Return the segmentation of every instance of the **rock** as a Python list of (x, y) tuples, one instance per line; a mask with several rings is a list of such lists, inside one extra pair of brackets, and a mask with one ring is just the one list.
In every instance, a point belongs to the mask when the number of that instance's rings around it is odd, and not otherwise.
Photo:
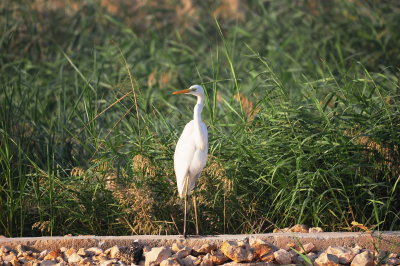
[(109, 254), (111, 259), (112, 258), (118, 258), (120, 254), (120, 250), (118, 246), (116, 245), (111, 248)]
[(388, 258), (395, 258), (399, 257), (399, 254), (395, 253), (390, 253), (388, 256)]
[(2, 258), (4, 261), (8, 261), (10, 262), (15, 259), (17, 259), (17, 256), (13, 253), (11, 252), (6, 255), (3, 255)]
[(257, 257), (260, 258), (269, 253), (272, 251), (273, 251), (273, 247), (271, 245), (264, 241), (260, 239), (256, 238), (250, 238), (249, 243), (251, 247), (254, 251)]
[(77, 264), (85, 266), (91, 265), (91, 262), (89, 258), (84, 258)]
[(184, 246), (180, 244), (176, 243), (173, 243), (171, 248), (174, 253), (175, 251), (175, 253), (184, 248)]
[(64, 254), (67, 258), (73, 254), (77, 253), (76, 252), (76, 250), (74, 248), (71, 248), (67, 249), (64, 253)]
[(55, 265), (57, 264), (57, 262), (53, 260), (43, 260), (42, 262), (41, 260), (40, 266), (44, 266)]
[(108, 260), (108, 259), (105, 255), (101, 254), (100, 255), (96, 255), (91, 258), (95, 261), (96, 261), (100, 262)]
[(225, 263), (224, 266), (273, 266), (276, 264), (273, 264), (262, 262), (243, 263), (233, 262), (228, 262), (230, 263)]
[(76, 263), (80, 262), (83, 258), (79, 255), (76, 253), (71, 254), (68, 258), (68, 263)]
[(207, 253), (209, 254), (207, 254), (203, 257), (201, 262), (200, 265), (201, 266), (213, 266), (213, 263), (211, 254)]
[(56, 260), (57, 257), (61, 256), (61, 254), (60, 250), (53, 250), (49, 252), (44, 258), (44, 260)]
[(181, 263), (182, 261), (183, 265), (188, 266), (194, 266), (194, 262), (198, 259), (197, 258), (191, 255), (188, 255), (188, 256), (182, 259), (181, 258)]
[(391, 257), (393, 258), (387, 258), (386, 260), (386, 264), (391, 265), (400, 265), (400, 259), (395, 257)]
[(312, 252), (316, 250), (316, 248), (314, 244), (312, 243), (308, 243), (306, 244), (301, 246), (296, 249), (296, 250), (300, 252), (300, 253), (307, 254), (310, 252)]
[(160, 264), (160, 266), (180, 266), (181, 264), (176, 261), (176, 259), (169, 258), (165, 260), (163, 260)]
[(274, 252), (272, 250), (270, 253), (263, 255), (260, 259), (264, 262), (272, 262), (275, 258)]
[(18, 246), (17, 244), (16, 250), (18, 253), (22, 253), (26, 251), (26, 247), (20, 244)]
[(66, 264), (63, 260), (63, 262), (58, 262), (60, 263), (55, 264), (55, 266), (67, 266), (67, 262)]
[(339, 265), (339, 259), (334, 255), (323, 252), (315, 259), (314, 264), (316, 266), (335, 266)]
[(214, 264), (219, 265), (224, 263), (230, 259), (220, 250), (212, 250), (211, 253), (211, 259)]
[(176, 252), (173, 256), (173, 258), (175, 258), (179, 259), (184, 258), (189, 255), (191, 254), (192, 248), (188, 247), (183, 247), (183, 248)]
[(350, 264), (353, 259), (355, 255), (350, 248), (340, 247), (332, 247), (330, 245), (326, 251), (326, 253), (334, 255), (338, 258), (340, 264)]
[(244, 246), (239, 246), (237, 242), (233, 241), (226, 241), (222, 244), (221, 249), (221, 250), (225, 255), (225, 256), (237, 262), (249, 262), (253, 260), (254, 258), (254, 251), (250, 246), (249, 244), (244, 244)]
[(298, 224), (294, 226), (289, 230), (292, 232), (307, 233), (309, 232), (309, 229), (306, 225)]
[(113, 260), (107, 260), (102, 262), (101, 261), (100, 266), (112, 266), (114, 262)]
[(216, 248), (216, 246), (212, 244), (203, 244), (200, 248), (196, 248), (193, 250), (199, 254), (206, 254), (211, 252), (211, 250), (215, 250)]
[(44, 250), (39, 254), (38, 258), (39, 260), (43, 260), (46, 255), (50, 252), (50, 250), (46, 250), (48, 249)]
[(141, 261), (143, 253), (143, 247), (140, 243), (136, 242), (133, 242), (132, 246), (128, 247), (121, 247), (119, 248), (120, 252), (119, 259), (126, 263), (131, 264), (139, 264), (140, 260)]
[(15, 257), (13, 260), (9, 261), (10, 262), (12, 266), (20, 266), (21, 264), (18, 259), (18, 258)]
[(352, 261), (351, 264), (351, 266), (373, 266), (374, 264), (373, 257), (372, 253), (368, 251), (365, 251), (361, 253), (356, 255)]
[(278, 249), (280, 250), (276, 251), (273, 253), (276, 261), (280, 264), (290, 264), (292, 259), (292, 255), (290, 253), (283, 249)]
[(362, 248), (357, 245), (353, 248), (351, 248), (353, 254), (357, 255), (358, 254), (362, 252)]
[(64, 253), (67, 249), (68, 250), (66, 247), (62, 247), (61, 246), (60, 251)]
[(170, 248), (168, 247), (154, 247), (156, 248), (152, 248), (151, 251), (146, 253), (145, 256), (145, 265), (148, 266), (152, 265), (156, 265), (160, 264), (163, 260), (165, 260), (171, 256), (172, 252)]
[(313, 262), (315, 261), (318, 256), (316, 253), (310, 252), (310, 253), (305, 255)]
[(83, 257), (86, 257), (87, 255), (87, 253), (84, 248), (81, 248), (75, 253)]
[(309, 228), (308, 232), (311, 233), (319, 233), (323, 232), (323, 229), (319, 227), (313, 227)]
[(85, 250), (88, 252), (90, 252), (95, 255), (99, 255), (103, 253), (103, 249), (102, 249), (98, 247), (92, 247)]

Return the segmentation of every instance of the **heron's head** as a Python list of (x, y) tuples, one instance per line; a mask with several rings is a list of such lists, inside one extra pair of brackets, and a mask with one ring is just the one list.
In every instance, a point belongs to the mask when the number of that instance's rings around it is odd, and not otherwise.
[(188, 89), (182, 90), (173, 92), (173, 94), (190, 94), (196, 96), (204, 96), (204, 90), (202, 86), (198, 85), (193, 85)]

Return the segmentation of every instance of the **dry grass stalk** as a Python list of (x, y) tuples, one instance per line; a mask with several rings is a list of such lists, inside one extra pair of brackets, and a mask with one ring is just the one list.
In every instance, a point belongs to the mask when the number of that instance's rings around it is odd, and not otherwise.
[(157, 168), (156, 166), (152, 164), (152, 162), (148, 158), (143, 156), (139, 154), (136, 154), (132, 160), (132, 167), (135, 172), (139, 172), (144, 174), (146, 176), (150, 177), (154, 177), (156, 176)]
[(222, 0), (220, 6), (215, 10), (214, 10), (213, 14), (215, 17), (219, 17), (225, 19), (237, 19), (241, 21), (245, 21), (245, 11), (243, 3), (239, 0)]
[(250, 122), (254, 119), (255, 115), (260, 111), (260, 108), (258, 107), (254, 108), (253, 103), (245, 96), (241, 94), (236, 94), (235, 96), (234, 94), (234, 99), (239, 102), (241, 102), (242, 107), (247, 117), (247, 121)]

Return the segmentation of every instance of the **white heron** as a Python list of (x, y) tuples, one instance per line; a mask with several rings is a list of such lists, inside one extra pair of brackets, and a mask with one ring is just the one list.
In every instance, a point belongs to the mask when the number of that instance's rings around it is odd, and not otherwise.
[[(184, 198), (184, 223), (183, 236), (186, 237), (187, 198), (193, 190), (196, 182), (206, 164), (208, 152), (208, 133), (206, 125), (202, 122), (201, 115), (204, 103), (204, 90), (202, 86), (198, 85), (194, 85), (187, 89), (174, 92), (172, 94), (188, 94), (197, 96), (197, 102), (194, 108), (194, 113), (193, 120), (187, 123), (176, 145), (174, 157), (174, 168), (176, 176), (178, 190), (180, 198)], [(199, 234), (198, 229), (197, 210), (195, 197), (193, 197), (193, 202), (195, 214), (196, 228), (196, 233)]]

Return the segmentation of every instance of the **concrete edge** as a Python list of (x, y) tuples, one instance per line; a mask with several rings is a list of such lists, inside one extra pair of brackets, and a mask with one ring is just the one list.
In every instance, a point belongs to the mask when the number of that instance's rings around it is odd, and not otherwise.
[(273, 244), (278, 247), (285, 248), (287, 244), (292, 243), (302, 243), (300, 244), (313, 243), (319, 249), (325, 249), (330, 246), (353, 246), (357, 245), (363, 248), (374, 250), (383, 250), (391, 252), (400, 253), (400, 231), (386, 231), (384, 232), (362, 233), (348, 232), (333, 232), (311, 233), (276, 233), (260, 234), (238, 235), (224, 235), (212, 236), (190, 237), (184, 240), (181, 236), (173, 235), (168, 235), (164, 236), (158, 235), (111, 236), (81, 236), (61, 237), (57, 236), (53, 237), (32, 237), (10, 238), (0, 238), (0, 246), (9, 246), (13, 248), (20, 244), (27, 246), (34, 250), (55, 249), (63, 247), (83, 248), (87, 248), (95, 246), (105, 249), (115, 245), (124, 246), (129, 246), (135, 241), (151, 247), (160, 246), (170, 246), (174, 243), (178, 243), (184, 245), (192, 247), (201, 245), (207, 243), (221, 245), (224, 241), (235, 240), (242, 240), (248, 237), (256, 237)]

